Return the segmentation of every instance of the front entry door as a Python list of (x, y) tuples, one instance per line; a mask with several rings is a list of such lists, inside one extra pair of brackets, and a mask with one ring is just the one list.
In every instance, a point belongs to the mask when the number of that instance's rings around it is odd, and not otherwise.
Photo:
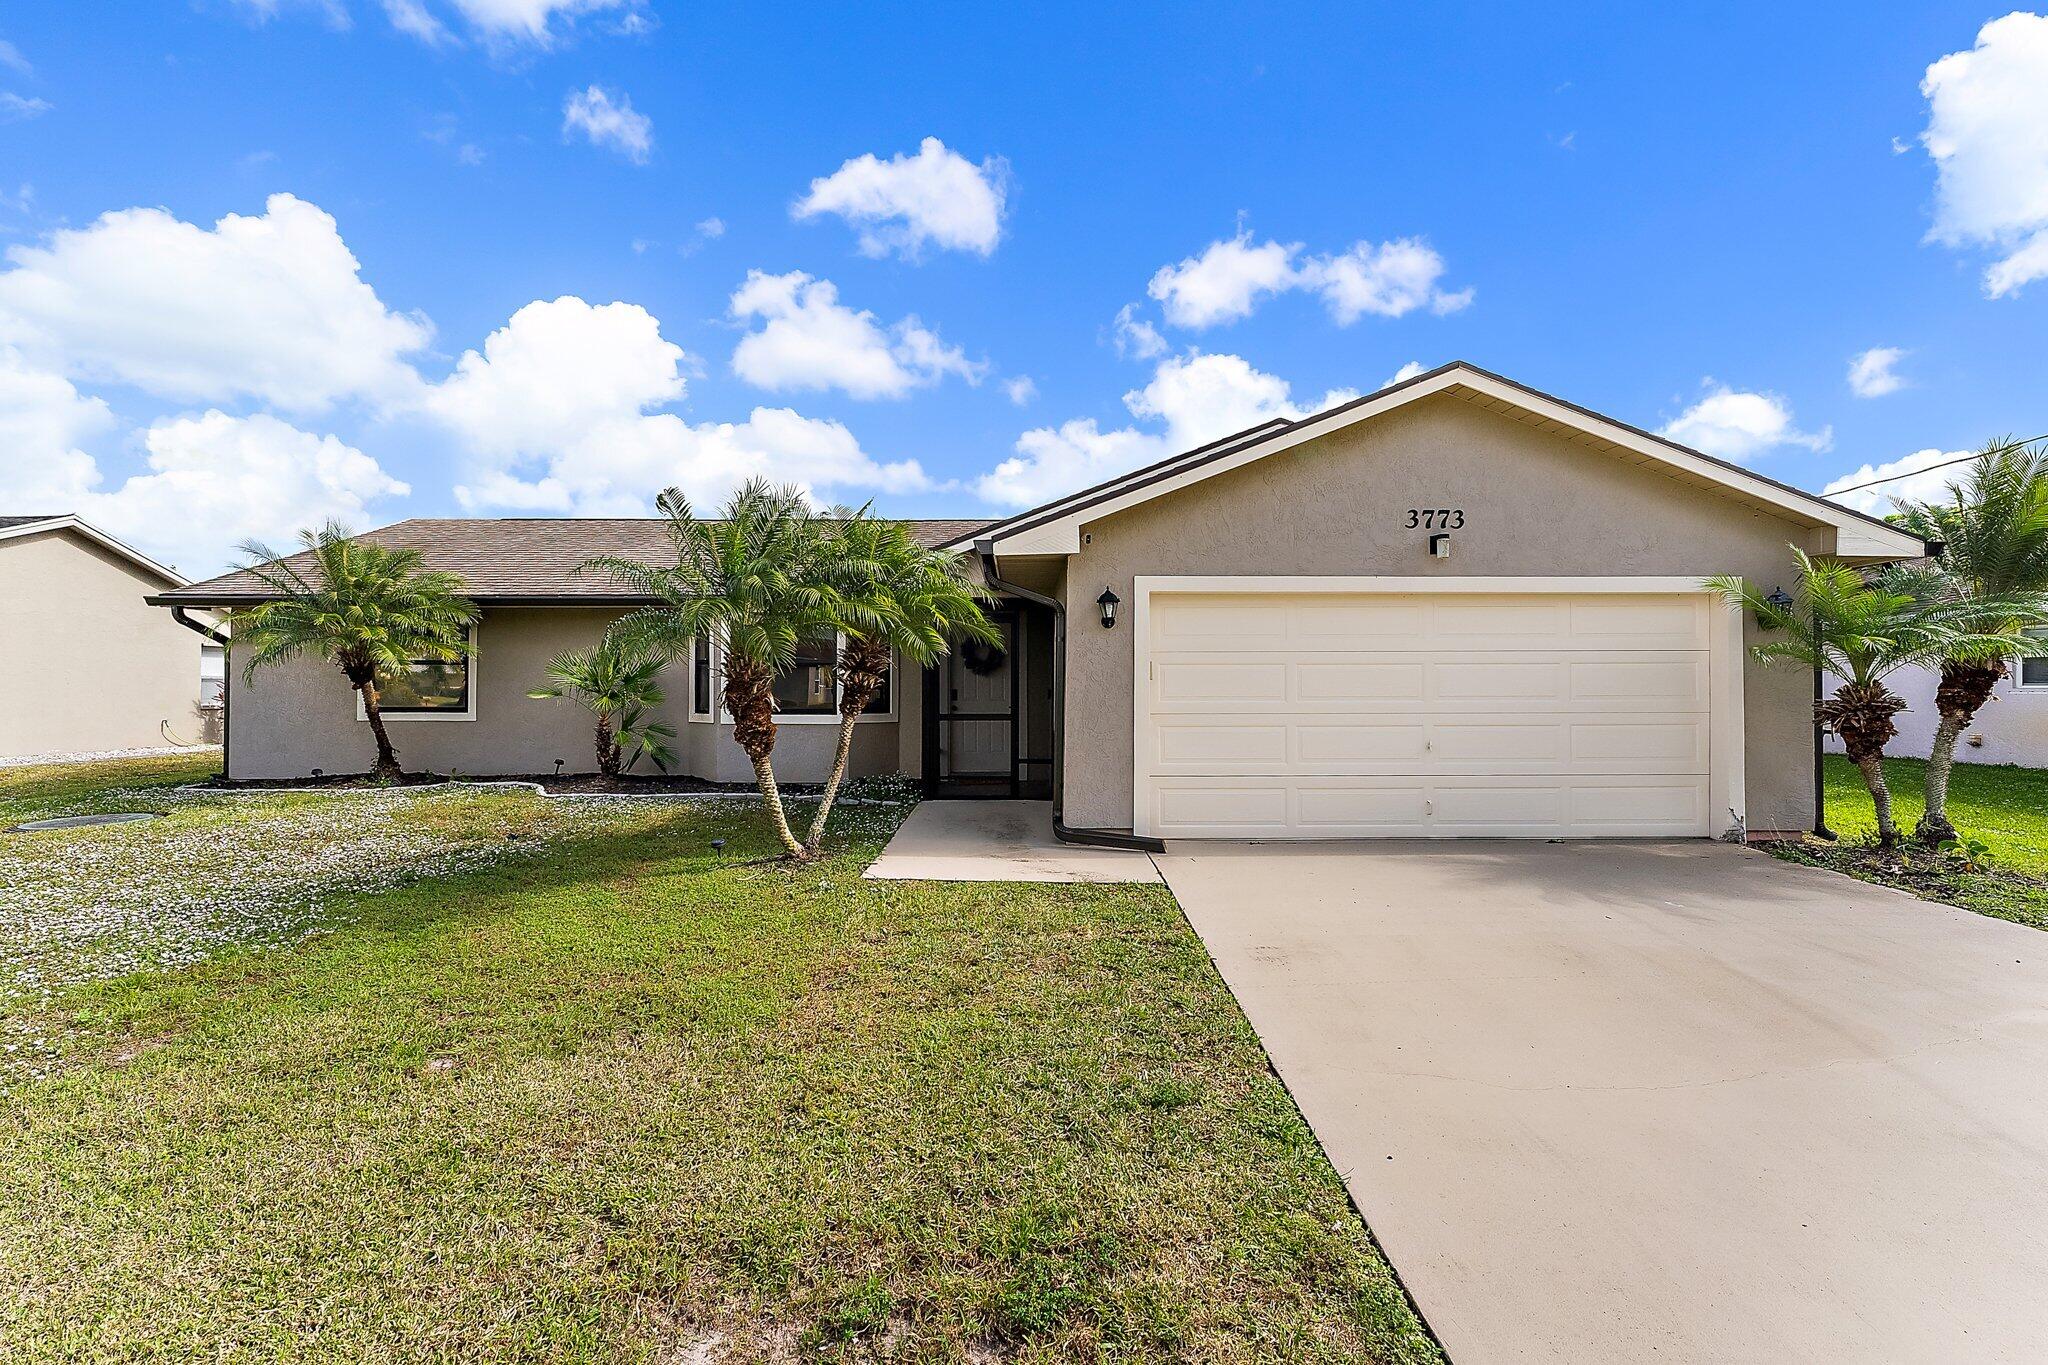
[(1016, 618), (1013, 613), (991, 613), (991, 619), (1002, 632), (1002, 643), (990, 646), (964, 641), (949, 653), (941, 677), (940, 718), (940, 774), (947, 783), (986, 789), (993, 793), (1011, 794), (1016, 781), (1017, 707)]

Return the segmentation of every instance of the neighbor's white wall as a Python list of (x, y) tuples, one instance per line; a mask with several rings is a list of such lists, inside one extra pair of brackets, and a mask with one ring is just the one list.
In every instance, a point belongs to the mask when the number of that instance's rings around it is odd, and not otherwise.
[(146, 605), (143, 597), (174, 585), (70, 530), (0, 541), (0, 727), (0, 757), (157, 747), (204, 738), (199, 699), (201, 637), (174, 622), (167, 610)]
[[(2048, 768), (2048, 688), (2019, 688), (2016, 669), (1996, 689), (1956, 748), (1956, 760), (1962, 762)], [(1912, 667), (1891, 676), (1887, 683), (1911, 708), (1895, 718), (1899, 734), (1886, 748), (1891, 756), (1925, 758), (1929, 753), (1938, 716), (1933, 703), (1939, 671)], [(1828, 752), (1843, 752), (1840, 739), (1830, 733), (1825, 742)], [(1841, 682), (1830, 675), (1827, 685), (1831, 690)]]

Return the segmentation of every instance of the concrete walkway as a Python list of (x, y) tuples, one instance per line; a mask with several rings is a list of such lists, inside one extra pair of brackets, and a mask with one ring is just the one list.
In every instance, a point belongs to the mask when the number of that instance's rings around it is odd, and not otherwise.
[(2043, 1362), (2048, 1356), (2048, 935), (1703, 840), (1679, 844), (1175, 845), (1158, 862), (1397, 1269), (1457, 1365), (1503, 1362)]
[(907, 880), (1085, 883), (1158, 882), (1162, 879), (1148, 854), (1060, 843), (1052, 834), (1050, 802), (994, 800), (930, 800), (917, 806), (864, 876), (874, 879)]

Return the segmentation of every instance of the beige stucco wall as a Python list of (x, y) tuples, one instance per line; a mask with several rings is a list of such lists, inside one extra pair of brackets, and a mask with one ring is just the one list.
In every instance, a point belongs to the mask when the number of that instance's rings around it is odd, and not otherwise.
[[(481, 776), (553, 772), (558, 757), (568, 773), (593, 772), (592, 722), (583, 707), (568, 699), (534, 700), (525, 694), (543, 683), (547, 661), (562, 650), (595, 643), (615, 611), (529, 608), (486, 611), (480, 625), (473, 681), (475, 719), (387, 715), (387, 727), (406, 769)], [(238, 670), (229, 678), (229, 772), (237, 780), (303, 777), (317, 767), (329, 773), (365, 772), (374, 760), (374, 741), (343, 676), (330, 663), (303, 660), (244, 679)], [(709, 780), (746, 783), (755, 777), (748, 758), (731, 739), (730, 725), (689, 720), (687, 667), (679, 664), (665, 670), (663, 718), (677, 731), (678, 771)], [(837, 737), (837, 725), (805, 722), (781, 725), (774, 759), (779, 779), (789, 782), (821, 781), (828, 773)], [(850, 770), (856, 775), (899, 770), (899, 726), (895, 721), (864, 721), (858, 725)]]
[(0, 757), (158, 747), (202, 738), (204, 718), (198, 707), (201, 637), (177, 624), (166, 610), (145, 605), (144, 597), (174, 585), (68, 529), (0, 542), (0, 659)]
[[(1085, 526), (1082, 551), (1067, 561), (1066, 594), (1070, 619), (1065, 742), (1065, 819), (1073, 825), (1129, 828), (1133, 820), (1133, 633), (1128, 618), (1111, 631), (1096, 625), (1094, 599), (1107, 585), (1131, 605), (1137, 575), (1683, 576), (1738, 572), (1768, 586), (1789, 581), (1792, 542), (1809, 545), (1814, 532), (1771, 514), (1447, 397), (1415, 404)], [(1751, 828), (1806, 828), (1811, 824), (1810, 674), (1745, 662), (1747, 817)], [(1403, 527), (1409, 507), (1462, 508), (1466, 518), (1447, 561), (1426, 554), (1426, 532)]]

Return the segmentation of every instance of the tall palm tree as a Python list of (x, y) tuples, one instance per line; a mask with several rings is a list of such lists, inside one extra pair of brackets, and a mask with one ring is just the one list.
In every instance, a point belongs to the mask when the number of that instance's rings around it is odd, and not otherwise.
[(1973, 613), (1869, 581), (1855, 569), (1836, 562), (1815, 560), (1794, 546), (1798, 569), (1791, 602), (1776, 601), (1739, 577), (1722, 576), (1707, 580), (1705, 587), (1754, 617), (1777, 637), (1751, 648), (1752, 655), (1763, 662), (1793, 662), (1822, 669), (1844, 680), (1831, 697), (1815, 704), (1818, 723), (1839, 735), (1872, 796), (1881, 848), (1895, 850), (1898, 836), (1882, 764), (1885, 745), (1897, 734), (1893, 718), (1908, 705), (1884, 684), (1899, 669), (1944, 658), (1979, 659), (2013, 652), (2019, 642), (2014, 635), (1978, 631)]
[(386, 782), (403, 776), (380, 712), (380, 686), (421, 659), (456, 660), (470, 649), (469, 631), (480, 615), (458, 574), (424, 569), (418, 550), (390, 548), (356, 538), (340, 523), (333, 521), (300, 533), (301, 552), (292, 559), (253, 540), (242, 544), (243, 568), (280, 595), (280, 599), (230, 613), (229, 633), (248, 679), (256, 670), (310, 655), (334, 662), (359, 696), (377, 746), (375, 773)]
[(840, 624), (847, 641), (838, 658), (840, 730), (833, 766), (804, 844), (814, 855), (821, 845), (830, 811), (845, 775), (857, 721), (887, 682), (892, 654), (920, 669), (945, 656), (955, 638), (968, 637), (995, 644), (1003, 637), (981, 608), (998, 596), (970, 574), (963, 556), (921, 546), (905, 523), (873, 517), (868, 506), (853, 511), (835, 510), (827, 563), (840, 595)]
[(606, 779), (616, 779), (643, 756), (664, 771), (677, 757), (670, 743), (677, 736), (672, 726), (650, 719), (648, 714), (665, 699), (657, 677), (663, 661), (629, 654), (614, 638), (605, 638), (592, 648), (564, 651), (547, 664), (548, 683), (527, 693), (534, 699), (574, 697), (595, 717), (594, 744), (598, 771)]
[(595, 556), (585, 567), (606, 573), (619, 585), (656, 601), (616, 620), (608, 631), (626, 650), (665, 660), (680, 658), (700, 636), (718, 642), (724, 705), (733, 720), (735, 739), (751, 761), (778, 840), (793, 860), (809, 856), (791, 829), (770, 759), (776, 740), (774, 678), (794, 665), (799, 642), (836, 627), (841, 615), (839, 597), (826, 570), (827, 531), (801, 491), (754, 480), (732, 493), (718, 519), (700, 519), (680, 490), (668, 489), (657, 499), (675, 562), (654, 565), (620, 556)]
[[(1936, 600), (1983, 606), (1978, 627), (2000, 633), (2016, 632), (2048, 620), (2048, 443), (2021, 447), (2008, 439), (1990, 443), (1971, 465), (1966, 478), (1948, 485), (1945, 499), (1929, 502), (1899, 501), (1895, 521), (1910, 532), (1947, 547), (1938, 562), (1900, 574), (1895, 585)], [(1932, 845), (1957, 836), (1945, 808), (1956, 743), (2008, 670), (2008, 655), (1989, 658), (1942, 657), (1935, 701), (1938, 719), (1925, 776), (1926, 809), (1915, 834)]]

